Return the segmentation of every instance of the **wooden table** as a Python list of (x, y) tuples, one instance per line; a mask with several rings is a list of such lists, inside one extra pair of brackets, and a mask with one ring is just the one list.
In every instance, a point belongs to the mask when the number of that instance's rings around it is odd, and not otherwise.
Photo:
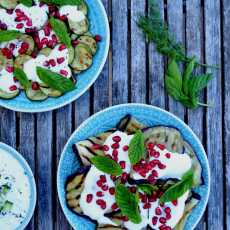
[[(143, 13), (149, 8), (144, 0), (102, 0), (108, 13), (111, 30), (111, 47), (108, 60), (99, 78), (91, 89), (75, 102), (56, 111), (38, 114), (17, 113), (1, 108), (0, 113), (0, 140), (18, 149), (23, 156), (27, 159), (34, 173), (37, 183), (38, 199), (35, 214), (27, 229), (46, 230), (55, 229), (66, 230), (70, 228), (63, 214), (58, 201), (56, 185), (56, 177), (57, 167), (63, 147), (73, 131), (86, 119), (94, 113), (112, 105), (129, 102), (136, 102), (145, 103), (161, 107), (175, 114), (187, 123), (199, 137), (207, 150), (212, 175), (211, 192), (207, 210), (197, 229), (222, 230), (230, 229), (230, 140), (230, 18), (230, 0), (171, 0), (159, 1), (162, 13), (167, 21), (170, 29), (185, 46), (188, 55), (195, 55), (203, 61), (213, 64), (220, 64), (222, 68), (214, 72), (214, 79), (202, 96), (203, 100), (215, 104), (213, 108), (206, 109), (200, 108), (194, 111), (188, 110), (168, 97), (164, 90), (164, 84), (165, 60), (155, 52), (154, 46), (146, 44), (135, 22), (139, 13)], [(200, 68), (200, 72), (205, 70)]]

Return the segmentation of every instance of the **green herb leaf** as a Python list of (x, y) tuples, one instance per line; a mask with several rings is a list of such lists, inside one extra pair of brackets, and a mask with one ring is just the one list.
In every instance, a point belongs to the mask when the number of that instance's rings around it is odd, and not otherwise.
[(31, 7), (33, 4), (33, 0), (19, 0), (19, 2), (28, 7)]
[(61, 75), (51, 71), (50, 70), (39, 67), (37, 67), (37, 73), (41, 81), (48, 85), (50, 88), (55, 89), (63, 93), (65, 93), (73, 90), (75, 87), (74, 83), (69, 79), (64, 77)]
[(90, 160), (95, 166), (99, 170), (112, 175), (118, 176), (122, 174), (122, 170), (120, 165), (113, 160), (107, 157), (100, 156), (96, 156), (90, 159)]
[(1, 30), (3, 31), (0, 31), (0, 42), (6, 42), (16, 39), (20, 38), (20, 37), (22, 34), (20, 32), (12, 30), (7, 30), (9, 31), (5, 30)]
[(184, 174), (181, 181), (172, 186), (168, 189), (166, 191), (160, 198), (160, 202), (163, 203), (172, 201), (177, 199), (182, 196), (185, 192), (192, 188), (193, 184), (193, 180), (194, 174), (192, 170), (189, 170), (188, 172)]
[(24, 71), (23, 70), (23, 69), (18, 68), (14, 68), (14, 75), (19, 82), (20, 82), (21, 86), (25, 89), (29, 88), (31, 84), (26, 75)]
[(66, 26), (64, 22), (58, 19), (55, 19), (53, 16), (50, 20), (50, 23), (55, 33), (58, 37), (62, 43), (64, 43), (67, 47), (71, 47), (71, 39), (68, 33), (67, 27)]
[(130, 192), (129, 192), (128, 188), (121, 184), (117, 184), (115, 190), (115, 195), (116, 203), (121, 210), (121, 211), (123, 215), (128, 217), (130, 221), (131, 221), (136, 224), (140, 223), (141, 222), (141, 218), (138, 206), (139, 204), (139, 199), (138, 194), (134, 194)]
[(82, 4), (83, 0), (43, 0), (41, 1), (48, 4), (59, 5), (57, 6), (70, 5), (78, 5)]
[(144, 156), (145, 152), (144, 141), (144, 136), (143, 134), (139, 129), (135, 134), (130, 143), (128, 153), (130, 161), (133, 165), (140, 161), (143, 156)]
[(158, 187), (154, 185), (150, 184), (138, 184), (137, 186), (140, 190), (144, 192), (148, 195), (152, 195), (153, 191), (159, 190), (158, 189)]
[(183, 90), (186, 95), (188, 95), (189, 91), (189, 83), (190, 77), (194, 69), (195, 65), (195, 58), (193, 58), (189, 63), (186, 68), (183, 76)]

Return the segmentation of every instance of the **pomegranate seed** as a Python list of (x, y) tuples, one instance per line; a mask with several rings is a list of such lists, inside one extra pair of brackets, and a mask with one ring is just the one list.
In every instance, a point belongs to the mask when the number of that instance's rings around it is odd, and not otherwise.
[(120, 142), (121, 141), (121, 137), (119, 136), (115, 136), (111, 139), (115, 142)]
[(124, 171), (121, 175), (121, 180), (124, 184), (126, 182), (128, 178), (128, 174), (125, 172)]
[(126, 165), (125, 161), (120, 161), (119, 163), (122, 169), (125, 169)]
[(127, 216), (123, 216), (122, 219), (123, 221), (127, 222), (129, 220)]
[(123, 151), (128, 151), (129, 147), (126, 145), (124, 146), (123, 147)]
[(158, 177), (158, 173), (155, 169), (154, 171), (153, 169), (152, 174), (154, 177)]
[(141, 202), (146, 203), (147, 201), (147, 196), (144, 194), (142, 194), (141, 197)]
[(20, 9), (16, 9), (15, 12), (18, 13), (23, 13)]
[(161, 163), (158, 164), (159, 169), (165, 169), (166, 167), (167, 166)]
[(109, 193), (112, 195), (116, 194), (115, 193), (115, 189), (116, 188), (113, 187), (109, 188)]
[(14, 82), (18, 82), (17, 78), (15, 77), (13, 77)]
[(159, 208), (158, 206), (155, 210), (155, 214), (157, 215), (161, 215), (162, 213), (160, 206)]
[(172, 228), (168, 226), (166, 226), (165, 230), (172, 230)]
[(32, 89), (35, 90), (39, 90), (39, 88), (40, 88), (38, 83), (37, 82), (33, 82), (32, 85)]
[(116, 176), (112, 175), (110, 176), (111, 180), (115, 181), (116, 180)]
[(178, 202), (177, 200), (173, 200), (172, 203), (174, 206), (177, 206)]
[(105, 145), (103, 147), (103, 151), (109, 151), (109, 146)]
[(62, 21), (68, 20), (67, 19), (66, 15), (63, 15), (58, 18)]
[[(164, 192), (160, 191), (158, 196), (160, 197), (164, 194), (162, 193)], [(164, 206), (163, 204), (162, 208)]]
[(170, 207), (167, 207), (164, 209), (165, 213), (171, 213), (171, 211)]
[(151, 204), (149, 203), (145, 203), (143, 207), (145, 209), (149, 209), (151, 206)]
[(145, 178), (146, 177), (146, 173), (144, 171), (140, 171), (139, 174), (143, 177)]
[(157, 144), (157, 147), (162, 150), (166, 149), (164, 148), (166, 147), (162, 144)]
[(114, 145), (113, 143), (111, 147), (114, 149), (118, 149), (119, 147), (119, 143), (114, 143)]
[(100, 42), (102, 39), (103, 38), (99, 35), (97, 35), (94, 37), (96, 42)]
[(13, 85), (9, 87), (10, 92), (11, 91), (13, 91), (17, 90), (17, 86), (15, 85)]
[(158, 217), (154, 216), (152, 219), (152, 224), (155, 225), (156, 225), (158, 221)]
[(153, 149), (155, 145), (152, 143), (148, 143), (148, 149), (153, 150)]
[(136, 187), (131, 187), (129, 188), (130, 192), (135, 193), (136, 193)]
[(29, 48), (29, 44), (25, 42), (23, 42), (21, 46), (21, 48), (26, 50), (27, 49)]
[(38, 54), (37, 51), (33, 51), (31, 55), (32, 58), (36, 58)]
[(96, 200), (96, 204), (100, 205), (104, 204), (104, 200), (100, 199), (97, 199), (99, 200)]
[(11, 66), (6, 66), (6, 71), (10, 73), (12, 73), (14, 70), (15, 69)]
[(140, 169), (141, 168), (137, 165), (134, 165), (133, 168), (134, 171), (138, 172)]
[(150, 160), (150, 165), (153, 167), (155, 167), (157, 164), (158, 166), (159, 160), (152, 160), (151, 162)]
[(52, 67), (56, 66), (56, 63), (54, 59), (50, 59), (49, 62), (49, 63)]
[(96, 196), (101, 197), (105, 195), (101, 192), (101, 191), (97, 191), (96, 194)]
[(49, 65), (49, 61), (45, 61), (43, 64), (43, 66), (48, 67)]
[(26, 26), (31, 27), (32, 25), (32, 21), (30, 20), (28, 20), (26, 24)]
[(13, 15), (13, 9), (7, 9), (6, 12), (11, 15), (12, 13)]
[(101, 145), (97, 144), (93, 144), (92, 148), (95, 150), (100, 150), (101, 149)]
[(167, 220), (165, 219), (167, 218), (161, 217), (159, 220), (160, 223), (165, 224)]
[(64, 76), (68, 76), (68, 72), (65, 70), (60, 70), (60, 74)]
[(65, 60), (65, 58), (63, 57), (59, 57), (61, 58), (57, 58), (57, 63), (60, 64), (64, 62)]
[(60, 18), (60, 14), (57, 10), (55, 13), (55, 17)]
[(49, 36), (50, 34), (51, 29), (48, 25), (44, 27), (44, 32), (45, 36)]
[(103, 182), (100, 180), (98, 182), (97, 180), (97, 185), (100, 187), (102, 187)]
[(26, 51), (26, 50), (22, 48), (21, 47), (18, 51), (20, 55), (21, 53), (21, 55), (27, 52)]
[(1, 50), (3, 55), (6, 56), (8, 54), (9, 50), (8, 48), (4, 48)]
[(26, 27), (25, 32), (30, 34), (35, 32), (36, 30), (36, 28), (27, 28)]
[(50, 40), (49, 42), (48, 40), (47, 47), (52, 48), (53, 48), (54, 44), (52, 40)]
[(48, 42), (48, 38), (42, 38), (41, 43), (42, 45), (46, 45)]
[(23, 23), (19, 23), (21, 24), (17, 24), (16, 27), (18, 29), (22, 29), (23, 27)]
[(65, 48), (66, 50), (66, 46), (63, 44), (61, 44), (58, 49), (60, 51), (64, 50)]
[(116, 210), (118, 207), (116, 203), (115, 203), (110, 207), (114, 210)]
[(87, 203), (91, 203), (92, 199), (93, 199), (93, 195), (91, 194), (87, 194), (87, 195), (86, 199)]
[(171, 159), (171, 154), (170, 153), (166, 153), (165, 156), (165, 157), (169, 159), (170, 157)]
[(106, 191), (110, 188), (106, 185), (103, 185), (102, 188), (103, 191)]
[(15, 18), (15, 22), (19, 22), (24, 21), (26, 20), (26, 16), (24, 15), (20, 15)]
[(171, 214), (169, 213), (166, 214), (166, 218), (167, 220), (171, 219)]
[(106, 176), (104, 175), (100, 175), (100, 179), (102, 182), (106, 182)]
[(7, 25), (4, 23), (0, 23), (0, 29), (5, 30), (7, 30)]
[(9, 46), (10, 50), (14, 50), (16, 47), (16, 45), (12, 43), (11, 42)]
[(148, 176), (148, 181), (155, 181), (155, 176), (151, 175)]
[(58, 42), (57, 38), (55, 34), (53, 34), (52, 36), (52, 40), (55, 44), (56, 43)]
[(159, 230), (165, 230), (166, 226), (165, 225), (161, 225), (159, 228)]
[(80, 42), (78, 40), (74, 40), (73, 39), (72, 44), (74, 47), (78, 45)]
[(152, 151), (150, 155), (154, 157), (155, 158), (159, 158), (160, 154), (159, 152), (155, 151), (153, 151), (153, 153)]

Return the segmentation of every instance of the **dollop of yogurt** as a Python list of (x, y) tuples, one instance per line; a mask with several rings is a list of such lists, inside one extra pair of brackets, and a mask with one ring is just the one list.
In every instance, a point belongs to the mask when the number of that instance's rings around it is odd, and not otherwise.
[(23, 69), (27, 76), (29, 80), (31, 80), (35, 82), (42, 83), (42, 82), (37, 74), (36, 67), (40, 67), (48, 69), (59, 74), (63, 75), (63, 77), (70, 78), (72, 75), (70, 67), (68, 66), (69, 54), (68, 49), (64, 47), (62, 43), (61, 45), (58, 45), (53, 49), (48, 57), (42, 54), (40, 54), (35, 58), (33, 58), (24, 63)]
[(11, 66), (7, 66), (7, 67), (1, 70), (0, 73), (0, 90), (1, 90), (7, 93), (12, 93), (14, 91), (18, 89), (19, 85), (19, 83), (15, 81), (13, 73), (13, 67)]
[(74, 22), (79, 22), (83, 21), (86, 17), (84, 13), (83, 12), (79, 10), (78, 6), (74, 6), (66, 5), (60, 8), (59, 12), (61, 16), (65, 16), (70, 20)]
[(29, 208), (30, 200), (30, 195), (31, 191), (30, 190), (28, 177), (21, 166), (16, 159), (6, 152), (0, 148), (0, 194), (2, 190), (6, 185), (8, 190), (5, 194), (0, 197), (0, 207), (6, 200), (12, 204), (12, 208), (7, 211), (0, 212), (0, 229), (8, 230), (17, 229), (20, 225), (21, 221), (25, 218)]

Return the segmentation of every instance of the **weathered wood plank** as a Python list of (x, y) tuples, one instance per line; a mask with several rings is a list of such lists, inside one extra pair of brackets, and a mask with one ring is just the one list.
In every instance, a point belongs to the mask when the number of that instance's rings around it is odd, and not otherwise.
[(224, 88), (224, 141), (225, 147), (224, 151), (225, 157), (225, 184), (225, 193), (226, 197), (225, 198), (224, 203), (226, 207), (225, 212), (226, 225), (225, 227), (226, 229), (230, 229), (230, 153), (230, 114), (230, 83), (229, 79), (230, 73), (230, 48), (229, 44), (230, 32), (230, 1), (228, 0), (224, 0), (222, 10), (223, 8), (223, 43), (224, 51), (223, 49), (224, 55), (223, 66), (224, 80), (223, 84)]
[[(58, 166), (59, 160), (64, 146), (66, 143), (72, 132), (72, 105), (70, 104), (56, 111), (56, 134), (54, 137), (54, 143), (56, 147), (56, 169)], [(59, 230), (66, 229), (66, 230), (70, 229), (70, 226), (66, 219), (64, 215), (57, 197), (56, 200), (57, 201), (56, 206), (56, 219), (57, 217), (55, 229)], [(52, 175), (55, 177), (56, 179), (56, 175)], [(56, 186), (56, 182), (55, 180), (55, 184)]]
[(137, 25), (138, 16), (141, 14), (145, 14), (146, 5), (145, 1), (141, 0), (137, 0), (135, 1), (131, 1), (131, 28), (130, 32), (131, 40), (131, 52), (130, 56), (131, 60), (131, 102), (145, 103), (146, 101), (146, 45), (144, 37)]
[(53, 140), (52, 135), (53, 137), (53, 131), (52, 112), (37, 114), (37, 155), (36, 159), (37, 183), (37, 193), (38, 197), (37, 204), (37, 222), (36, 229), (41, 230), (53, 230), (53, 213), (54, 215), (53, 203), (55, 196), (53, 195), (55, 191), (53, 188), (55, 185), (53, 182), (53, 177), (57, 176), (53, 174), (53, 163), (56, 164), (53, 161), (55, 158), (52, 152)]
[[(148, 83), (149, 81), (149, 86), (147, 90), (149, 91), (149, 103), (153, 105), (158, 106), (162, 108), (165, 108), (165, 100), (164, 79), (164, 60), (163, 56), (158, 53), (155, 48), (154, 44), (150, 44), (149, 47), (149, 76)], [(164, 19), (164, 1), (158, 1), (159, 8), (161, 13), (162, 19)]]
[(126, 103), (128, 100), (128, 1), (121, 0), (112, 1), (112, 19), (113, 17), (112, 24), (112, 49), (113, 61), (112, 59), (113, 67), (113, 80), (112, 84), (113, 88), (112, 92), (113, 96), (112, 98), (113, 104), (117, 104)]
[[(223, 226), (224, 221), (223, 188), (223, 171), (222, 138), (222, 117), (221, 82), (222, 84), (221, 75), (221, 70), (217, 71), (214, 71), (214, 78), (211, 84), (209, 84), (207, 92), (207, 99), (209, 103), (213, 101), (215, 102), (215, 106), (207, 110), (206, 122), (207, 128), (207, 148), (209, 160), (212, 176), (211, 191), (209, 201), (208, 216), (207, 227), (210, 229), (216, 229), (220, 230), (225, 229), (224, 224)], [(205, 25), (205, 46), (206, 62), (213, 64), (221, 64), (221, 56), (220, 45), (221, 41), (220, 30), (220, 2), (211, 0), (204, 1)]]
[[(183, 6), (183, 0), (179, 0), (175, 1), (167, 1), (168, 18), (168, 22), (169, 30), (175, 35), (175, 39), (183, 44), (184, 44), (184, 25)], [(180, 117), (183, 121), (185, 112), (183, 105), (182, 106), (179, 102), (175, 102), (172, 98), (169, 98), (169, 111)]]
[[(109, 106), (110, 100), (110, 91), (109, 93), (110, 87), (110, 81), (112, 81), (112, 76), (110, 76), (109, 61), (109, 56), (110, 56), (109, 54), (105, 65), (99, 77), (95, 83), (94, 86), (94, 98), (93, 102), (94, 112), (97, 112)], [(109, 20), (110, 20), (109, 10), (110, 4), (109, 5), (109, 0), (104, 0), (102, 1), (108, 16)]]
[[(20, 127), (19, 150), (19, 151), (26, 160), (30, 166), (34, 174), (36, 180), (37, 182), (36, 173), (36, 163), (35, 165), (36, 159), (36, 155), (35, 136), (35, 115), (31, 114), (21, 113), (20, 116), (20, 125), (18, 128)], [(33, 229), (35, 228), (36, 222), (35, 224), (36, 214), (36, 210), (34, 216), (27, 227), (28, 230)]]
[[(202, 42), (203, 36), (202, 31), (203, 31), (202, 27), (203, 23), (202, 16), (202, 12), (201, 8), (200, 1), (195, 0), (191, 0), (188, 2), (186, 2), (186, 47), (187, 55), (196, 57), (198, 61), (202, 62), (203, 58), (202, 49)], [(188, 115), (188, 124), (192, 129), (198, 136), (201, 141), (203, 142), (203, 134), (204, 130), (203, 128), (204, 110), (203, 108), (199, 108), (195, 110), (188, 110), (187, 117)], [(200, 222), (196, 229), (204, 230), (205, 228), (205, 214), (204, 216)], [(202, 72), (200, 68), (197, 72), (198, 75)], [(201, 100), (205, 99), (204, 98), (202, 94)]]

